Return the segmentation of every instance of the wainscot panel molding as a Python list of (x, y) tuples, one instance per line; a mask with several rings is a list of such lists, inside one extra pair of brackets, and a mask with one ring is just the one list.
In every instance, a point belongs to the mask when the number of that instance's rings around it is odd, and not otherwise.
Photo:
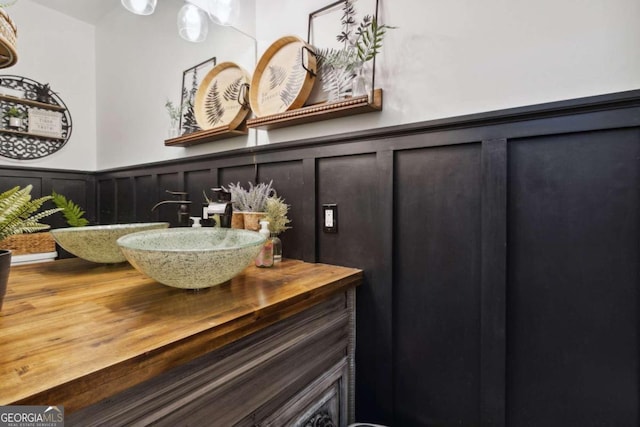
[[(473, 426), (637, 426), (640, 422), (639, 309), (640, 253), (640, 90), (625, 92), (312, 139), (247, 148), (180, 160), (80, 174), (3, 168), (0, 183), (38, 181), (45, 194), (53, 186), (53, 178), (85, 183), (87, 208), (99, 223), (162, 220), (177, 225), (177, 207), (165, 205), (152, 213), (150, 209), (156, 202), (170, 198), (166, 190), (188, 191), (192, 200), (191, 216), (201, 216), (204, 189), (236, 182), (270, 181), (291, 207), (292, 228), (281, 235), (285, 257), (363, 268), (365, 279), (357, 294), (356, 387), (356, 420), (401, 426), (454, 425)], [(338, 205), (338, 234), (325, 234), (321, 226), (321, 206), (330, 202)]]
[[(85, 216), (91, 223), (95, 224), (97, 220), (96, 203), (96, 191), (95, 172), (46, 169), (40, 169), (12, 166), (0, 166), (0, 192), (18, 186), (23, 187), (30, 184), (34, 186), (31, 193), (33, 199), (52, 194), (54, 191), (72, 200), (86, 212)], [(58, 213), (43, 219), (42, 222), (48, 224), (53, 228), (67, 227), (63, 215)], [(67, 258), (72, 256), (56, 244), (56, 250), (61, 258)], [(52, 202), (48, 202), (44, 205), (45, 209), (55, 207)]]

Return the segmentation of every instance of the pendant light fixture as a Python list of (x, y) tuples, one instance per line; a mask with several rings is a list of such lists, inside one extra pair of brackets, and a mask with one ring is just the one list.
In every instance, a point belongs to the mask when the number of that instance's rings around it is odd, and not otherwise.
[(211, 19), (217, 24), (225, 26), (231, 26), (236, 24), (239, 16), (240, 5), (238, 0), (208, 0), (208, 12)]
[(134, 14), (143, 15), (149, 15), (153, 13), (157, 4), (157, 0), (121, 0), (122, 5), (128, 10)]
[[(185, 3), (179, 11), (177, 18), (178, 33), (184, 39), (191, 42), (201, 42), (206, 39), (208, 32), (208, 17), (218, 25), (229, 26), (236, 26), (240, 13), (240, 4), (239, 0), (185, 0)], [(153, 13), (157, 4), (157, 0), (121, 0), (122, 5), (129, 11), (135, 14), (142, 15), (149, 15)]]
[(179, 35), (184, 39), (191, 42), (201, 42), (205, 40), (208, 32), (208, 26), (207, 17), (204, 11), (195, 5), (187, 2), (179, 11), (177, 21)]

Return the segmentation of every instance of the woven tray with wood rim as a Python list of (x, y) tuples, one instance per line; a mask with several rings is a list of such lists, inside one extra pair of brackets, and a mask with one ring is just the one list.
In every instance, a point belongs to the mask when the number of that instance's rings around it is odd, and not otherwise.
[(214, 67), (203, 79), (196, 93), (194, 106), (195, 118), (201, 129), (206, 130), (222, 126), (228, 126), (230, 130), (234, 130), (245, 118), (249, 111), (248, 100), (245, 100), (246, 91), (245, 87), (249, 86), (249, 76), (241, 67), (232, 62), (223, 62)]
[(257, 118), (299, 108), (304, 105), (314, 85), (316, 69), (316, 60), (309, 45), (296, 36), (285, 36), (275, 41), (265, 52), (260, 59), (256, 67), (251, 81), (250, 92), (250, 101), (251, 107)]
[(0, 249), (4, 249), (11, 250), (13, 255), (20, 255), (38, 253), (44, 253), (53, 252), (56, 250), (54, 237), (48, 232), (40, 232), (38, 233), (22, 234), (10, 236), (0, 242)]

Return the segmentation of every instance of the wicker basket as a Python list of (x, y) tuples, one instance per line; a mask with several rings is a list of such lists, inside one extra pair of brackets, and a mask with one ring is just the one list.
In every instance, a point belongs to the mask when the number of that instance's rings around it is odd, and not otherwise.
[(16, 47), (17, 37), (17, 28), (15, 24), (3, 8), (0, 8), (0, 68), (10, 67), (16, 63), (18, 58)]
[(54, 237), (48, 232), (41, 232), (37, 233), (13, 235), (1, 241), (0, 242), (0, 248), (11, 250), (14, 255), (18, 255), (53, 252), (56, 250)]

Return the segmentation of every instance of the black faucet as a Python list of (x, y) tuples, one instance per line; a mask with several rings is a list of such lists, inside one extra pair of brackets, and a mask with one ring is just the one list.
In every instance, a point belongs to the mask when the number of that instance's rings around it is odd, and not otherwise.
[(159, 202), (151, 208), (152, 212), (161, 205), (166, 204), (178, 204), (178, 224), (185, 226), (189, 225), (190, 214), (188, 205), (192, 203), (188, 198), (188, 193), (184, 192), (166, 190), (166, 192), (172, 195), (180, 196), (180, 200), (167, 200)]

